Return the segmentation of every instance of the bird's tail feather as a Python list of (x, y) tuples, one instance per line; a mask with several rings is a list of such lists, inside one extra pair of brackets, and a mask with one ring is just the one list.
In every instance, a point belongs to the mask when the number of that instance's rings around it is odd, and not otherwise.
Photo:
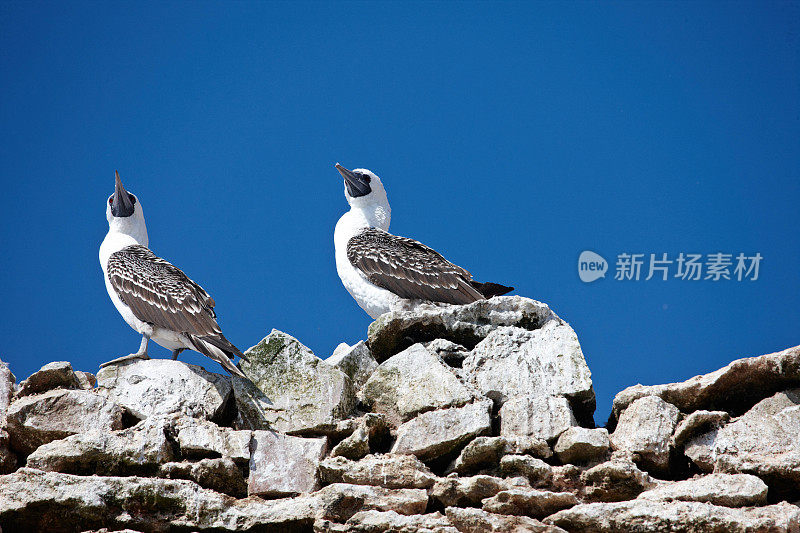
[[(211, 340), (218, 341), (218, 338), (208, 337), (202, 337), (188, 336), (197, 351), (216, 361), (231, 374), (244, 378), (247, 378), (238, 367), (234, 365), (232, 361), (233, 357), (233, 353), (220, 347), (221, 342), (213, 342)], [(234, 346), (226, 340), (222, 337), (230, 346)], [(240, 354), (239, 350), (233, 347)]]
[(470, 281), (471, 285), (486, 298), (503, 295), (514, 290), (514, 287), (509, 287), (494, 283), (488, 282), (482, 283), (474, 281)]

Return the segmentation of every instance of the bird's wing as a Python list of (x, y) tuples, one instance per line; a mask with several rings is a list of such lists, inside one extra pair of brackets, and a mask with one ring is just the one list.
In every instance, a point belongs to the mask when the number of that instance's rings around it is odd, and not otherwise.
[(396, 236), (382, 230), (370, 228), (351, 238), (347, 245), (347, 256), (352, 265), (363, 273), (372, 283), (405, 299), (416, 299), (455, 304), (465, 304), (485, 298), (470, 284), (472, 277), (468, 271), (448, 261), (434, 250), (415, 240)]
[(124, 248), (110, 256), (108, 263), (108, 274), (110, 282), (119, 297), (132, 311), (137, 318), (145, 322), (167, 329), (201, 337), (221, 335), (213, 308), (215, 303), (205, 290), (185, 275), (182, 271), (165, 260), (158, 257), (146, 247), (139, 245), (133, 245)]

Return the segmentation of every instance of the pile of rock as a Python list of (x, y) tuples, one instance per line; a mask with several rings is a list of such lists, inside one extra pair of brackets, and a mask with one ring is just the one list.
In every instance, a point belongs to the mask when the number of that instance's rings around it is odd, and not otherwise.
[(165, 531), (470, 532), (678, 530), (693, 531), (800, 531), (800, 389), (800, 348), (735, 362), (720, 371), (677, 384), (629, 388), (617, 395), (608, 428), (593, 428), (594, 395), (590, 373), (574, 331), (544, 304), (519, 297), (500, 297), (464, 306), (427, 306), (385, 314), (369, 327), (367, 342), (340, 346), (324, 361), (291, 336), (275, 330), (247, 352), (249, 362), (241, 366), (249, 380), (212, 374), (199, 367), (169, 360), (138, 361), (105, 368), (95, 377), (64, 362), (50, 363), (18, 385), (6, 366), (0, 363), (0, 474), (0, 525), (3, 531)]

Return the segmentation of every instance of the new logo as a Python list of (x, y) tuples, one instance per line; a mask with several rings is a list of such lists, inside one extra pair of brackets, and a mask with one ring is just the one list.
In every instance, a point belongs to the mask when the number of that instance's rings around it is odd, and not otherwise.
[(581, 253), (578, 260), (578, 273), (581, 281), (588, 283), (605, 276), (608, 269), (607, 261), (601, 256), (594, 252), (586, 250)]

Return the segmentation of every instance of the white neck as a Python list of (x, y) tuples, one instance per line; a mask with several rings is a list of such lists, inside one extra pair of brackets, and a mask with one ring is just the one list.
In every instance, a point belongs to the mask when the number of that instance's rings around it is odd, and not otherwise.
[(342, 218), (347, 217), (349, 225), (358, 229), (371, 228), (376, 228), (388, 231), (391, 220), (391, 209), (387, 200), (383, 199), (360, 203), (356, 198), (352, 203), (351, 208)]
[(135, 216), (120, 218), (112, 218), (109, 222), (109, 230), (101, 245), (99, 255), (102, 268), (106, 270), (108, 260), (110, 255), (128, 246), (135, 245), (141, 245), (147, 247), (149, 244), (147, 229), (143, 218)]

